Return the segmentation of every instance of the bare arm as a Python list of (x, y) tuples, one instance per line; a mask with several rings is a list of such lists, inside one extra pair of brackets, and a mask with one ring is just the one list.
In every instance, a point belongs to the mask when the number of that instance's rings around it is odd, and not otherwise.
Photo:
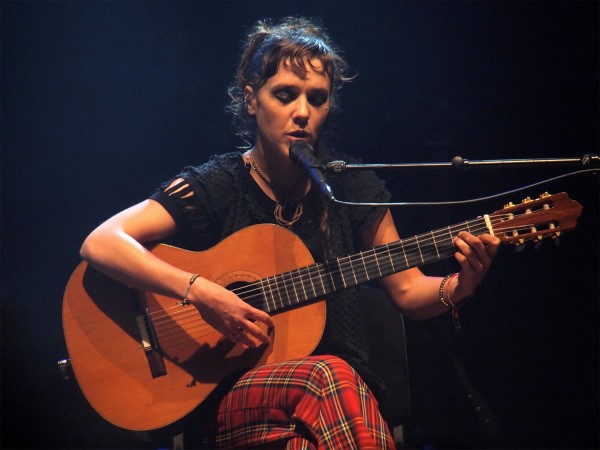
[[(424, 319), (434, 317), (448, 311), (439, 298), (439, 289), (442, 278), (425, 276), (418, 268), (412, 268), (386, 277), (381, 281), (382, 285), (396, 304), (406, 316), (415, 319)], [(501, 240), (486, 234), (477, 237), (462, 231), (454, 241), (457, 250), (455, 257), (461, 267), (460, 274), (447, 282), (445, 289), (454, 303), (458, 303), (466, 297), (472, 294), (483, 279), (497, 252)], [(396, 241), (400, 239), (389, 209), (378, 224), (365, 237), (366, 245), (370, 247)]]
[[(177, 226), (173, 219), (160, 204), (152, 200), (146, 200), (112, 217), (98, 227), (87, 237), (80, 251), (81, 257), (99, 270), (117, 280), (133, 287), (182, 299), (186, 292), (192, 274), (169, 264), (155, 256), (144, 247), (143, 243), (162, 239), (176, 232)], [(193, 284), (187, 298), (196, 306), (205, 320), (221, 333), (233, 340), (232, 333), (241, 328), (263, 342), (269, 342), (269, 337), (253, 322), (258, 320), (270, 327), (274, 325), (268, 314), (250, 306), (228, 290), (200, 276)], [(246, 335), (241, 335), (239, 341), (249, 345), (255, 345)]]

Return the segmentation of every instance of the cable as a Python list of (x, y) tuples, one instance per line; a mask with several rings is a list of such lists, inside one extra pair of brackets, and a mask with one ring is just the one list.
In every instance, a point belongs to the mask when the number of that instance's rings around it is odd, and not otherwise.
[(350, 206), (390, 207), (401, 206), (431, 206), (454, 205), (460, 205), (480, 202), (501, 197), (538, 186), (550, 182), (576, 175), (587, 173), (597, 173), (600, 169), (597, 168), (593, 169), (588, 169), (572, 172), (547, 179), (535, 183), (511, 190), (489, 196), (472, 199), (455, 201), (431, 202), (396, 202), (388, 203), (384, 202), (380, 203), (372, 203), (348, 202), (335, 199), (334, 203)]

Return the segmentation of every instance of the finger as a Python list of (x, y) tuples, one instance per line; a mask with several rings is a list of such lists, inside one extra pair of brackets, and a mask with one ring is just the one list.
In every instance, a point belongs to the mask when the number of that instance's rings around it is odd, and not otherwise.
[(463, 236), (459, 237), (456, 237), (454, 243), (458, 251), (455, 256), (457, 260), (461, 265), (463, 269), (471, 271), (477, 271), (482, 269), (484, 265), (479, 256), (477, 252), (472, 246), (468, 244), (466, 240), (467, 236)]
[(257, 321), (259, 321), (265, 324), (268, 328), (272, 328), (274, 327), (274, 323), (272, 317), (267, 313), (261, 310), (254, 308), (250, 313), (248, 317), (252, 320)]
[(502, 241), (498, 238), (489, 234), (485, 234), (480, 236), (481, 241), (485, 244), (487, 253), (493, 258), (495, 257), (499, 250)]
[[(497, 251), (497, 246), (494, 246), (495, 242), (498, 239), (486, 234), (476, 237), (469, 233), (462, 232), (458, 235), (469, 248), (465, 255), (470, 258), (472, 254), (471, 261), (475, 267), (479, 266), (478, 262), (484, 267), (488, 267), (490, 264)], [(479, 261), (475, 260), (476, 257)]]
[(272, 327), (267, 327), (264, 323), (257, 321), (256, 322), (248, 321), (246, 327), (247, 334), (257, 340), (261, 343), (266, 344), (270, 343), (269, 329), (272, 329)]

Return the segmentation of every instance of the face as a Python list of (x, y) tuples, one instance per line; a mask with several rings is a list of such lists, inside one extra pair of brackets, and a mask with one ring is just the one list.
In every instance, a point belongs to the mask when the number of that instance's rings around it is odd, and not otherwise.
[(256, 93), (249, 85), (245, 89), (248, 113), (256, 117), (257, 127), (256, 150), (261, 153), (265, 159), (275, 158), (282, 162), (289, 161), (289, 146), (293, 141), (303, 139), (315, 146), (327, 117), (330, 97), (330, 80), (323, 68), (322, 62), (318, 59), (312, 59), (306, 66), (307, 72), (305, 78), (301, 78), (294, 74), (286, 64), (281, 64), (276, 74), (269, 78), (263, 86)]

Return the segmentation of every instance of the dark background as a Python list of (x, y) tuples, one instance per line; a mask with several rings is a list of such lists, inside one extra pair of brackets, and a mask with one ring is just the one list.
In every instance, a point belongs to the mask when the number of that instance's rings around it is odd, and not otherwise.
[[(234, 143), (223, 107), (244, 30), (258, 18), (294, 15), (320, 16), (360, 76), (342, 92), (341, 147), (368, 162), (449, 161), (455, 154), (471, 159), (570, 157), (599, 152), (598, 2), (153, 2), (141, 1), (61, 2), (2, 2), (1, 7), (2, 155), (2, 448), (122, 448), (146, 445), (103, 421), (91, 410), (73, 383), (62, 381), (55, 364), (67, 355), (61, 324), (62, 293), (69, 276), (79, 260), (78, 248), (89, 231), (108, 216), (146, 197), (161, 182), (189, 163), (201, 163), (211, 154), (231, 150)], [(502, 208), (502, 204), (546, 192), (566, 191), (585, 206), (576, 231), (563, 236), (559, 248), (547, 242), (536, 252), (530, 246), (518, 254), (504, 246), (478, 295), (462, 311), (463, 339), (453, 337), (449, 317), (407, 325), (413, 413), (405, 428), (408, 444), (422, 448), (598, 448), (598, 181), (595, 175), (579, 175), (471, 206), (394, 208), (394, 214), (402, 235), (417, 233)], [(576, 169), (575, 167), (449, 171), (444, 170), (383, 172), (396, 201), (465, 199), (502, 192)], [(423, 269), (439, 276), (457, 268), (451, 260)], [(479, 410), (467, 399), (467, 392), (480, 394)]]

